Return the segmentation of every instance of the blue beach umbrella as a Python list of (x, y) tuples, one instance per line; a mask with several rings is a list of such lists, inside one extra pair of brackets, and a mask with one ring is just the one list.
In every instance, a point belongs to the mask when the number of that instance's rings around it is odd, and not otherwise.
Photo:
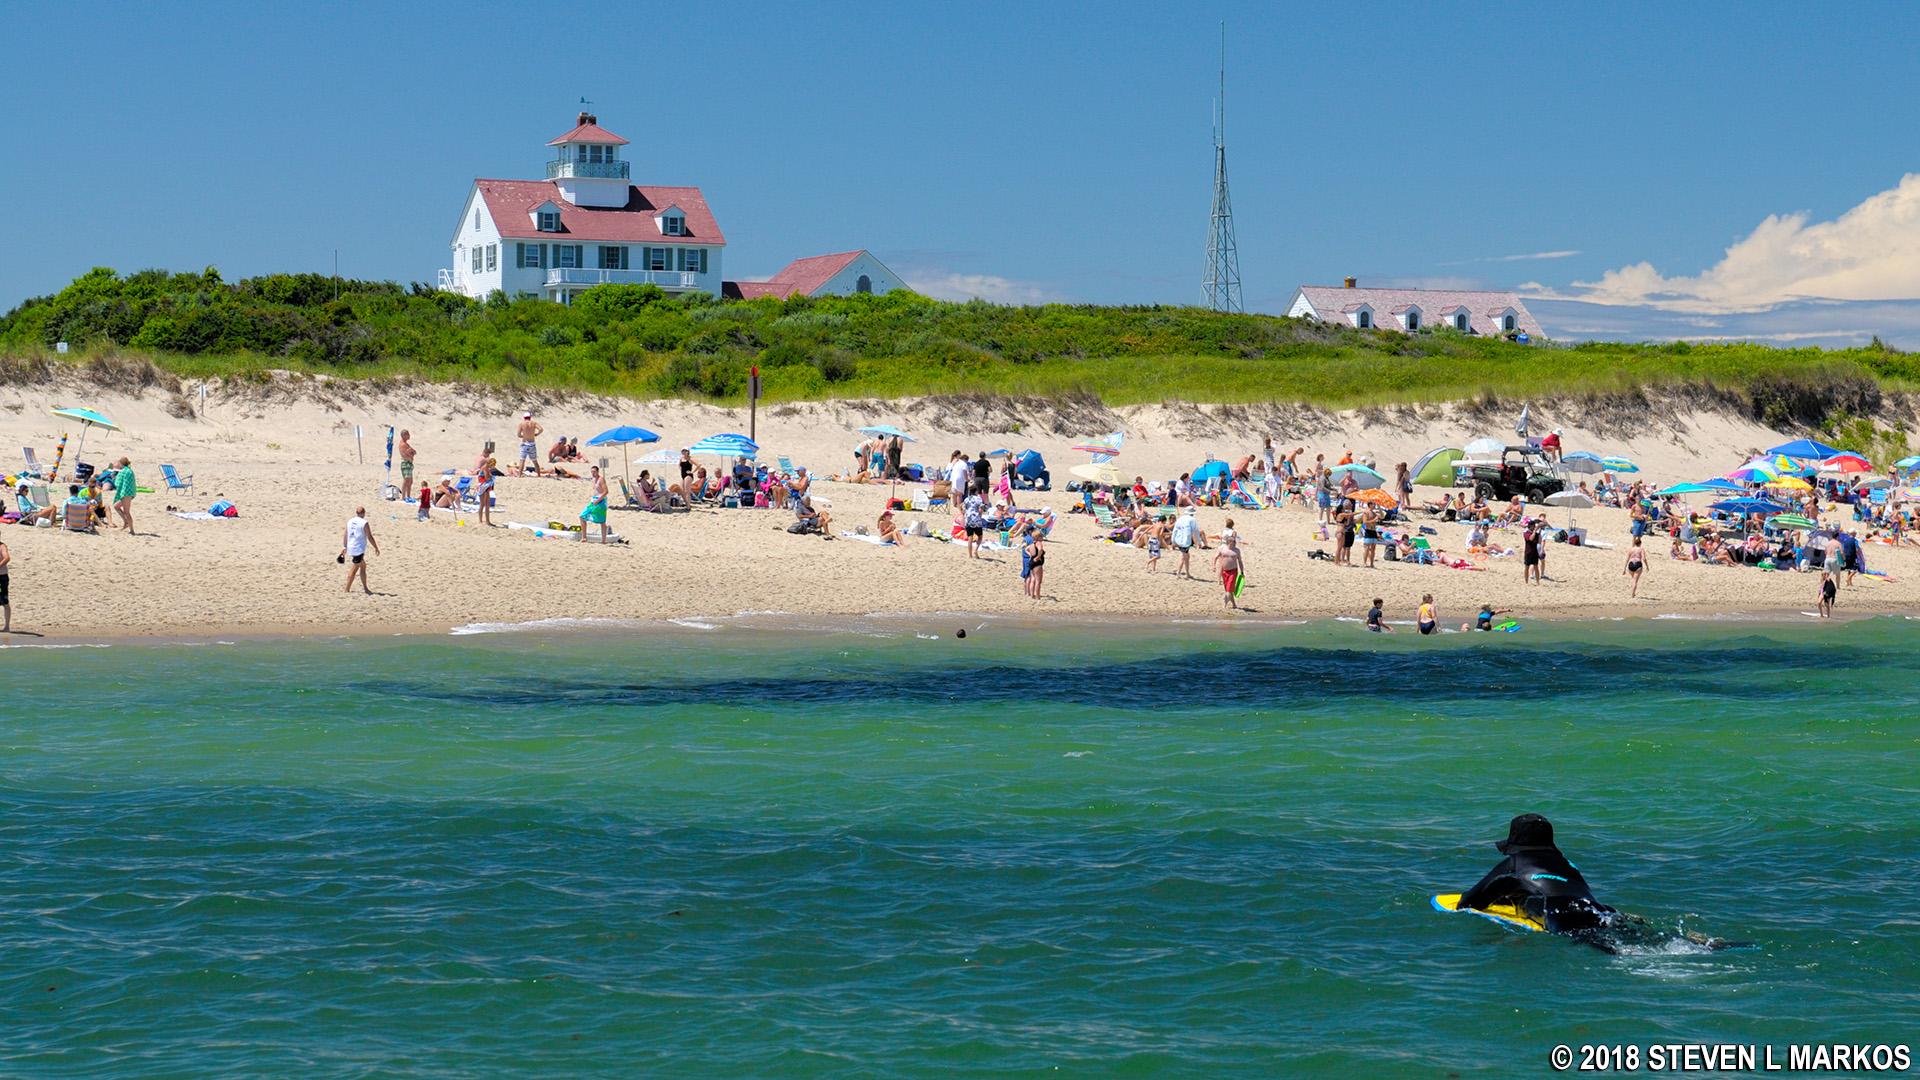
[(1915, 455), (1906, 457), (1894, 462), (1894, 468), (1903, 471), (1911, 470), (1920, 465), (1920, 455)]
[(693, 455), (727, 458), (740, 457), (755, 458), (759, 448), (757, 443), (746, 436), (735, 433), (720, 433), (700, 440), (688, 448)]
[(1729, 513), (1748, 514), (1777, 514), (1787, 512), (1788, 507), (1763, 499), (1737, 498), (1711, 504), (1711, 509)]
[(608, 430), (597, 435), (588, 440), (588, 445), (597, 446), (621, 446), (623, 450), (623, 477), (630, 480), (630, 464), (628, 447), (635, 443), (650, 443), (659, 441), (660, 435), (646, 429), (629, 425), (623, 425)]
[(1702, 493), (1731, 489), (1740, 490), (1739, 486), (1728, 483), (1723, 487), (1702, 483), (1689, 483), (1676, 484), (1652, 494), (1657, 497)]
[(91, 427), (99, 426), (109, 430), (120, 430), (117, 424), (95, 410), (81, 407), (56, 407), (51, 410), (51, 415), (81, 422), (83, 429), (73, 457), (77, 467), (81, 460), (81, 456), (86, 436)]
[(1844, 451), (1813, 440), (1803, 438), (1787, 442), (1767, 450), (1765, 454), (1788, 457), (1793, 459), (1817, 461), (1832, 457)]
[(886, 437), (898, 437), (907, 442), (916, 442), (917, 438), (891, 425), (870, 425), (856, 429), (862, 433)]
[(1639, 471), (1639, 467), (1630, 459), (1620, 456), (1610, 456), (1602, 459), (1602, 463), (1606, 469), (1618, 473), (1634, 473)]

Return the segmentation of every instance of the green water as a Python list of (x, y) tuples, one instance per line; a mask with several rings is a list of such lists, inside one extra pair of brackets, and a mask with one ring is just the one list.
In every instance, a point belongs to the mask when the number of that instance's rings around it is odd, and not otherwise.
[[(1344, 624), (1224, 632), (1207, 626), (979, 630), (965, 641), (916, 637), (915, 626), (554, 631), (443, 638), (0, 650), (9, 699), (0, 718), (0, 1067), (4, 1075), (1065, 1075), (1540, 1076), (1554, 1043), (1912, 1041), (1920, 1014), (1920, 830), (1918, 622), (1837, 625), (1539, 624), (1514, 635), (1376, 639)], [(1601, 898), (1655, 922), (1755, 942), (1741, 952), (1653, 946), (1618, 955), (1429, 910), (1427, 895), (1468, 885), (1499, 857), (1489, 844), (1521, 810), (1546, 813)]]

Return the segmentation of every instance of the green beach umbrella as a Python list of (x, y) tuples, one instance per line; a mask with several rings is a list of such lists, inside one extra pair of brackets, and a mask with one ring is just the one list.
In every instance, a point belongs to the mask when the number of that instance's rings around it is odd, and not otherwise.
[(1780, 514), (1770, 518), (1767, 525), (1795, 529), (1811, 529), (1819, 527), (1817, 523), (1801, 515), (1787, 514)]

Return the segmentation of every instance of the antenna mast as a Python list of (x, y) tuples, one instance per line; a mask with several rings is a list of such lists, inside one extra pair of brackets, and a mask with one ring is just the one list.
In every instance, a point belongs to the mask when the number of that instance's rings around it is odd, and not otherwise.
[(1213, 128), (1214, 158), (1215, 165), (1210, 230), (1207, 245), (1207, 266), (1203, 280), (1203, 291), (1207, 307), (1215, 311), (1242, 312), (1244, 307), (1229, 192), (1224, 134), (1224, 81), (1226, 50), (1226, 32), (1224, 20), (1221, 24), (1221, 54), (1219, 95), (1216, 100)]

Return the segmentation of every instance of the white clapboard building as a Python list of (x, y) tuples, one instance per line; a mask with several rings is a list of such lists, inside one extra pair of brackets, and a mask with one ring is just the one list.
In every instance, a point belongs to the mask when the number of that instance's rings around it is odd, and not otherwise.
[[(482, 300), (497, 291), (515, 298), (540, 298), (568, 304), (583, 290), (603, 283), (652, 284), (670, 293), (705, 292), (715, 296), (808, 295), (885, 292), (905, 285), (866, 251), (797, 260), (773, 280), (792, 274), (792, 288), (769, 287), (765, 281), (741, 285), (723, 280), (721, 263), (726, 240), (714, 215), (698, 187), (634, 184), (623, 151), (629, 141), (600, 126), (595, 115), (581, 112), (574, 127), (548, 143), (552, 151), (544, 180), (476, 179), (470, 189), (451, 240), (452, 266), (439, 271), (439, 287)], [(819, 273), (830, 263), (834, 273)]]
[(1424, 329), (1449, 328), (1462, 333), (1487, 336), (1516, 336), (1523, 333), (1535, 339), (1543, 337), (1542, 330), (1517, 294), (1510, 292), (1361, 287), (1354, 278), (1346, 278), (1342, 286), (1300, 286), (1287, 310), (1288, 316), (1348, 325), (1355, 328), (1418, 332)]

